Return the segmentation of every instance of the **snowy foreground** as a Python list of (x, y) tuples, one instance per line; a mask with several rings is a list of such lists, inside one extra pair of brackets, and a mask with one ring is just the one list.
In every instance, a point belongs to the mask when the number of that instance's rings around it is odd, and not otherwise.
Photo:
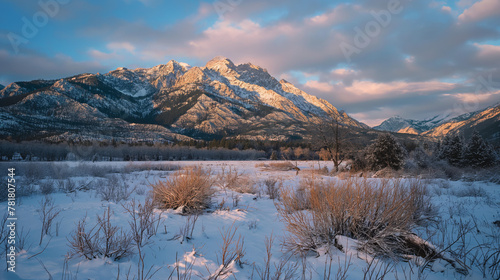
[[(285, 187), (296, 187), (304, 180), (313, 176), (311, 170), (318, 168), (318, 162), (298, 162), (299, 174), (294, 170), (285, 171), (265, 169), (262, 162), (205, 161), (201, 162), (150, 162), (150, 166), (171, 164), (180, 166), (199, 165), (212, 172), (215, 179), (212, 207), (196, 218), (181, 214), (181, 210), (154, 210), (159, 219), (156, 234), (148, 239), (142, 249), (144, 256), (144, 276), (149, 271), (150, 279), (207, 279), (221, 269), (223, 234), (228, 231), (236, 230), (233, 246), (241, 235), (244, 253), (241, 262), (231, 262), (225, 274), (216, 279), (273, 279), (280, 266), (285, 273), (293, 271), (293, 277), (282, 275), (280, 279), (346, 279), (376, 279), (384, 275), (386, 279), (493, 279), (499, 276), (498, 268), (487, 266), (498, 265), (499, 254), (494, 253), (500, 246), (500, 227), (493, 222), (500, 220), (500, 185), (482, 182), (449, 181), (441, 179), (427, 179), (428, 193), (437, 211), (435, 223), (416, 227), (414, 232), (464, 265), (468, 270), (468, 275), (463, 275), (442, 259), (427, 264), (424, 259), (416, 257), (408, 261), (377, 258), (357, 250), (357, 241), (346, 237), (338, 237), (344, 252), (334, 248), (321, 248), (309, 253), (303, 258), (286, 253), (282, 245), (286, 230), (274, 205), (279, 201), (270, 199), (264, 184), (265, 179), (274, 178)], [(16, 207), (18, 244), (22, 250), (16, 255), (16, 273), (4, 271), (7, 265), (2, 259), (0, 279), (137, 279), (139, 258), (137, 252), (117, 260), (106, 258), (86, 259), (80, 256), (67, 257), (71, 251), (69, 243), (79, 221), (86, 216), (88, 225), (95, 225), (98, 214), (102, 216), (109, 206), (112, 225), (120, 227), (125, 231), (129, 230), (130, 214), (123, 208), (134, 199), (143, 203), (147, 197), (153, 183), (174, 175), (175, 171), (136, 170), (127, 162), (85, 163), (95, 165), (102, 170), (110, 170), (108, 174), (96, 176), (67, 176), (63, 179), (43, 178), (31, 182), (20, 175), (16, 177), (19, 184), (34, 184), (36, 193), (18, 198)], [(40, 203), (45, 197), (36, 189), (61, 180), (60, 186), (68, 185), (85, 186), (79, 190), (64, 192), (58, 189), (49, 195), (59, 213), (40, 244), (42, 226)], [(129, 198), (120, 202), (104, 201), (99, 193), (99, 188), (110, 180), (128, 186), (127, 190), (133, 190)], [(254, 186), (258, 193), (241, 193), (225, 188), (222, 174), (237, 170), (239, 184)], [(266, 245), (272, 243), (269, 270), (266, 277)], [(337, 177), (314, 175), (319, 180), (342, 180)], [(7, 212), (7, 201), (0, 203), (0, 216)], [(62, 162), (56, 164), (77, 167), (82, 163)], [(145, 167), (141, 161), (131, 164)]]

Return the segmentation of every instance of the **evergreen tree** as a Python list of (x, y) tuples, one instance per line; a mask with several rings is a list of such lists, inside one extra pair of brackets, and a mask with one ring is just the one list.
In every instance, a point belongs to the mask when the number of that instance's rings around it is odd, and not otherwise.
[(366, 157), (369, 167), (373, 170), (377, 170), (389, 167), (395, 170), (400, 169), (403, 165), (406, 152), (397, 140), (390, 134), (380, 134), (375, 143), (374, 143), (367, 148), (367, 152)]
[(446, 160), (452, 165), (456, 166), (460, 166), (462, 162), (463, 148), (463, 143), (462, 138), (458, 135), (446, 135), (440, 145), (438, 153), (438, 158)]
[(486, 141), (483, 140), (483, 139), (477, 131), (474, 131), (466, 146), (465, 147), (463, 157), (463, 162), (465, 166), (476, 167), (488, 167), (494, 165), (496, 160), (496, 156), (493, 150)]

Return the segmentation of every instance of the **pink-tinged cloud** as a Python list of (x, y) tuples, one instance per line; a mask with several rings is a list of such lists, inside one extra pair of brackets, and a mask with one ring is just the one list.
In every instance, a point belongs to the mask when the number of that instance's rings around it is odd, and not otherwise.
[(333, 85), (329, 83), (316, 81), (314, 80), (309, 80), (311, 81), (307, 81), (304, 85), (306, 88), (315, 90), (316, 91), (327, 92), (331, 92), (335, 89)]
[(404, 82), (400, 81), (387, 83), (380, 83), (369, 81), (354, 81), (351, 86), (345, 87), (345, 90), (351, 93), (356, 96), (369, 97), (383, 96), (389, 94), (399, 95), (404, 94), (413, 93), (411, 94), (420, 93), (453, 90), (457, 86), (454, 84), (437, 81), (415, 82)]
[(194, 56), (202, 61), (206, 61), (217, 55), (223, 55), (230, 58), (236, 63), (250, 62), (265, 67), (273, 74), (304, 66), (313, 67), (322, 64), (329, 60), (343, 61), (343, 55), (338, 47), (339, 35), (333, 31), (327, 36), (319, 36), (323, 30), (319, 27), (305, 25), (301, 23), (281, 22), (268, 26), (263, 26), (256, 22), (248, 19), (240, 22), (220, 21), (213, 26), (203, 31), (201, 35), (191, 40), (185, 45), (176, 46), (168, 52), (186, 56)]
[(347, 21), (353, 15), (353, 11), (357, 11), (359, 12), (363, 9), (358, 5), (351, 6), (343, 5), (339, 5), (333, 9), (321, 14), (305, 19), (305, 23), (309, 25), (316, 26), (329, 26), (343, 22)]
[(465, 103), (477, 103), (489, 101), (494, 99), (494, 97), (499, 97), (500, 95), (500, 89), (499, 91), (491, 92), (466, 93), (450, 94), (446, 94), (443, 96), (448, 96), (455, 99), (460, 102)]
[(128, 42), (111, 42), (106, 45), (106, 46), (109, 50), (116, 51), (121, 51), (123, 50), (128, 51), (128, 52), (133, 54), (134, 53), (136, 48), (135, 47), (134, 45)]
[(500, 16), (500, 0), (482, 0), (481, 1), (474, 3), (471, 7), (467, 9), (459, 16), (459, 20), (463, 22), (474, 22), (478, 21), (495, 16)]
[(500, 46), (483, 44), (476, 44), (478, 43), (474, 44), (479, 50), (477, 54), (477, 58), (480, 60), (485, 61), (489, 60), (492, 61), (500, 61)]
[(443, 6), (441, 9), (442, 11), (447, 13), (451, 13), (452, 9), (451, 11), (451, 7), (447, 6)]
[(350, 75), (354, 75), (358, 72), (357, 71), (350, 69), (342, 68), (338, 68), (340, 69), (335, 69), (331, 71), (331, 74), (334, 75), (341, 77), (350, 76)]
[(90, 57), (92, 57), (92, 59), (100, 61), (107, 60), (116, 60), (121, 58), (121, 56), (115, 53), (108, 53), (100, 51), (95, 49), (92, 49), (87, 52)]

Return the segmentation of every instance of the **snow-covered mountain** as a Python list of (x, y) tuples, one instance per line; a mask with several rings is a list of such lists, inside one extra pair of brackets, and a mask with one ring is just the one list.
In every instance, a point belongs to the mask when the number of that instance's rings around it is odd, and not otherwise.
[(0, 85), (0, 90), (2, 90), (5, 86), (4, 87), (1, 83)]
[(398, 116), (389, 118), (378, 126), (372, 127), (377, 130), (411, 134), (418, 134), (431, 137), (441, 137), (449, 133), (454, 134), (459, 133), (467, 136), (471, 134), (473, 130), (477, 130), (484, 138), (492, 141), (496, 141), (500, 140), (500, 104), (499, 104), (477, 111), (466, 113), (453, 118), (437, 116), (424, 120), (418, 120), (404, 119)]
[(383, 122), (379, 125), (372, 128), (377, 130), (413, 134), (419, 134), (426, 131), (438, 126), (448, 120), (450, 116), (442, 116), (438, 115), (424, 120), (419, 120), (405, 119), (399, 116), (395, 116), (388, 119)]
[(500, 103), (482, 110), (464, 114), (450, 120), (430, 130), (423, 133), (425, 136), (440, 137), (450, 133), (453, 134), (459, 133), (468, 136), (475, 130), (476, 130), (485, 138), (496, 143), (497, 146), (500, 141)]
[(24, 139), (44, 139), (55, 141), (71, 139), (76, 141), (90, 139), (112, 138), (130, 141), (149, 139), (163, 140), (218, 137), (225, 136), (255, 139), (268, 139), (283, 140), (302, 137), (307, 133), (306, 126), (330, 115), (335, 115), (347, 126), (364, 129), (368, 127), (345, 114), (326, 101), (306, 93), (284, 80), (278, 81), (264, 69), (251, 63), (236, 65), (229, 59), (217, 56), (202, 67), (195, 67), (173, 61), (147, 69), (142, 68), (134, 69), (120, 68), (105, 74), (82, 74), (57, 80), (43, 80), (13, 83), (0, 90), (0, 137), (4, 138), (9, 136)]

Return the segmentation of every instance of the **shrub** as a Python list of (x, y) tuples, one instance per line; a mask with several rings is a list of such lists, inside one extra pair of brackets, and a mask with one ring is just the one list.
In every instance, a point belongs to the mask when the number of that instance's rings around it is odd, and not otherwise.
[[(308, 181), (304, 187), (306, 194), (299, 194), (288, 189), (282, 192), (282, 204), (277, 204), (278, 212), (286, 225), (286, 229), (290, 234), (286, 243), (289, 249), (297, 253), (303, 253), (320, 247), (325, 244), (335, 244), (335, 236), (342, 235), (365, 241), (366, 249), (388, 255), (403, 249), (397, 247), (402, 244), (404, 237), (410, 235), (412, 227), (423, 218), (428, 211), (430, 205), (425, 195), (425, 186), (418, 181), (408, 184), (404, 184), (398, 180), (384, 180), (377, 183), (363, 179), (352, 179), (343, 181), (320, 182), (313, 180)], [(304, 203), (303, 195), (307, 195), (307, 203)], [(306, 211), (301, 211), (305, 206), (309, 207)]]
[(406, 152), (402, 146), (398, 142), (391, 134), (381, 134), (374, 143), (367, 148), (366, 158), (368, 163), (369, 168), (373, 170), (379, 170), (387, 167), (391, 168), (395, 170), (399, 170), (403, 165)]
[(140, 247), (144, 246), (152, 236), (156, 235), (159, 225), (160, 217), (154, 213), (154, 208), (153, 203), (150, 198), (145, 201), (143, 205), (134, 199), (130, 202), (122, 205), (131, 218), (129, 222), (130, 227), (133, 240), (136, 245)]
[(238, 172), (235, 168), (230, 167), (227, 171), (223, 166), (221, 172), (217, 176), (217, 181), (218, 185), (220, 185), (222, 189), (229, 189), (236, 192), (243, 193), (248, 193), (255, 194), (257, 191), (254, 185), (254, 181), (248, 176)]
[(213, 181), (209, 173), (198, 167), (195, 168), (177, 172), (175, 175), (165, 181), (161, 181), (153, 185), (153, 200), (159, 208), (175, 209), (182, 207), (183, 212), (188, 213), (197, 212), (210, 206), (211, 201), (211, 197), (213, 193), (212, 187)]
[(273, 178), (269, 178), (264, 181), (265, 189), (266, 194), (268, 195), (270, 199), (278, 199), (279, 201), (280, 193), (280, 183), (277, 187), (276, 185), (278, 181), (277, 180)]
[(61, 210), (55, 206), (53, 200), (49, 196), (45, 196), (40, 202), (39, 215), (42, 223), (40, 239), (39, 245), (41, 245), (43, 240), (43, 237), (50, 234), (50, 230), (53, 223), (56, 217), (60, 214)]
[(56, 191), (56, 189), (54, 185), (54, 181), (50, 180), (45, 180), (47, 181), (41, 182), (39, 187), (40, 191), (43, 195), (47, 195), (52, 193)]
[(125, 182), (117, 176), (112, 176), (106, 180), (108, 181), (100, 187), (97, 191), (102, 200), (115, 202), (117, 203), (123, 200), (127, 200), (130, 196), (135, 190), (135, 188), (130, 188), (130, 186)]
[(109, 207), (104, 212), (102, 216), (97, 215), (97, 223), (90, 229), (87, 228), (86, 217), (79, 221), (76, 229), (72, 234), (69, 241), (69, 245), (71, 249), (70, 256), (82, 256), (89, 260), (97, 258), (110, 258), (116, 261), (133, 253), (132, 252), (133, 245), (131, 236), (120, 228), (111, 224), (111, 212)]
[(58, 189), (63, 192), (67, 194), (76, 192), (77, 191), (77, 187), (75, 183), (70, 179), (65, 179), (67, 180), (62, 180), (58, 181)]

